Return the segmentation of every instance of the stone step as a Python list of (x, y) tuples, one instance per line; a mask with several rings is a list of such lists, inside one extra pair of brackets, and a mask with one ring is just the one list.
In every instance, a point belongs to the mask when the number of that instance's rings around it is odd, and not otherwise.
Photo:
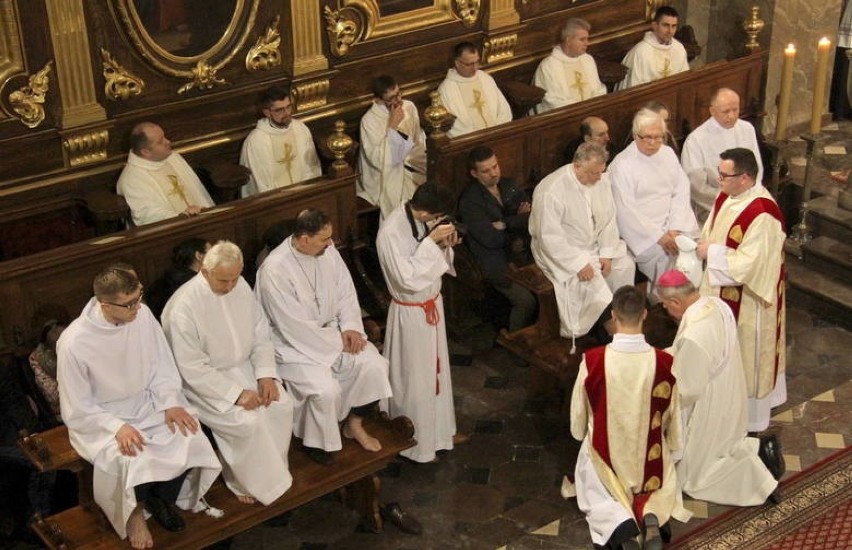
[[(826, 195), (809, 201), (809, 210), (808, 225), (810, 225), (814, 235), (826, 235), (842, 242), (852, 242), (852, 211), (838, 207), (837, 198)], [(799, 221), (787, 222), (791, 228)]]
[(852, 277), (852, 244), (848, 241), (842, 242), (830, 236), (822, 235), (809, 242), (804, 248), (804, 259), (807, 266), (818, 272), (849, 284)]
[(788, 253), (786, 262), (787, 274), (787, 293), (790, 298), (794, 297), (808, 309), (822, 318), (834, 322), (848, 330), (852, 330), (852, 284), (841, 282), (821, 273), (807, 265)]

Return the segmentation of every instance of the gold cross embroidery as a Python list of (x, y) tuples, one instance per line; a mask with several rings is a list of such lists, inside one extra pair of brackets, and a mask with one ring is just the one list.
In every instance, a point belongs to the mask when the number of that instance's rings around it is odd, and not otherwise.
[(166, 194), (179, 196), (183, 201), (188, 208), (189, 203), (184, 192), (182, 184), (178, 180), (177, 176), (173, 175), (168, 175), (169, 181), (171, 186), (171, 190)]
[(475, 89), (473, 92), (474, 102), (469, 106), (477, 110), (484, 123), (485, 127), (488, 127), (488, 121), (485, 116), (483, 108), (486, 106), (485, 102), (482, 98), (482, 91)]
[(662, 78), (664, 78), (670, 76), (671, 72), (671, 62), (670, 58), (667, 57), (664, 59), (664, 63), (662, 69), (660, 70), (660, 74)]
[(291, 170), (292, 163), (295, 159), (295, 153), (294, 155), (292, 144), (288, 143), (284, 143), (284, 153), (282, 157), (276, 161), (280, 164), (284, 164), (287, 172), (288, 180), (288, 184), (294, 183)]
[(574, 84), (570, 87), (576, 89), (580, 97), (581, 102), (585, 99), (584, 88), (587, 83), (583, 79), (583, 73), (580, 71), (574, 71)]

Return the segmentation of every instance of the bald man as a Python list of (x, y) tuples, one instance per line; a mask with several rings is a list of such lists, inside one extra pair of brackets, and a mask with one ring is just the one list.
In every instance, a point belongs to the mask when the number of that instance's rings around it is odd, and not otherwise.
[(692, 205), (699, 222), (704, 223), (719, 192), (718, 173), (719, 156), (722, 151), (738, 147), (748, 149), (753, 152), (758, 164), (757, 182), (762, 182), (763, 170), (755, 129), (751, 124), (739, 119), (740, 107), (740, 96), (729, 88), (719, 88), (711, 97), (709, 111), (711, 116), (688, 136), (684, 144), (680, 162), (690, 181)]
[(571, 163), (578, 148), (583, 143), (594, 143), (603, 147), (609, 155), (609, 160), (614, 156), (610, 148), (610, 139), (609, 128), (607, 124), (603, 119), (596, 116), (588, 116), (581, 121), (580, 130), (580, 135), (567, 145), (563, 155), (565, 164)]

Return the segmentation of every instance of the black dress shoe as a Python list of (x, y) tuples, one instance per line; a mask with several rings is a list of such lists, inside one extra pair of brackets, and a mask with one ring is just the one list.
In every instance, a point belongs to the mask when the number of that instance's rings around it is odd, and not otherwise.
[(185, 523), (178, 510), (174, 504), (165, 501), (158, 497), (152, 495), (147, 498), (144, 504), (146, 510), (151, 513), (152, 517), (165, 529), (171, 532), (179, 532), (185, 530)]
[(414, 535), (422, 535), (422, 526), (416, 519), (401, 509), (398, 503), (394, 502), (381, 507), (381, 514), (384, 519), (392, 523), (403, 532)]
[(786, 465), (782, 453), (780, 443), (775, 435), (767, 435), (759, 438), (759, 442), (758, 456), (776, 480), (780, 480), (786, 470)]
[(780, 483), (767, 498), (768, 502), (774, 505), (779, 505), (782, 499), (782, 495)]
[(334, 463), (334, 459), (332, 455), (328, 452), (322, 449), (315, 448), (306, 446), (304, 448), (306, 453), (310, 459), (324, 466), (330, 466)]
[(660, 530), (659, 521), (655, 514), (646, 514), (643, 521), (644, 525), (643, 529), (644, 537), (643, 550), (662, 550), (663, 546), (663, 542)]

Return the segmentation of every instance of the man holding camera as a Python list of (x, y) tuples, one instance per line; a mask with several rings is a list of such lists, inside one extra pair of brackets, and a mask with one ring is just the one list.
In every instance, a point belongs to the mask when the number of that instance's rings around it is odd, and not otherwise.
[(460, 241), (455, 225), (444, 217), (452, 208), (452, 194), (433, 183), (426, 183), (416, 189), (411, 200), (394, 209), (384, 221), (378, 232), (377, 245), (380, 263), (392, 300), (389, 309), (383, 354), (390, 362), (390, 381), (393, 394), (386, 405), (392, 418), (403, 414), (412, 420), (418, 444), (400, 454), (416, 462), (425, 463), (437, 461), (436, 451), (451, 450), (454, 445), (467, 441), (467, 436), (456, 433), (452, 386), (441, 289), (441, 277), (445, 272), (455, 276), (452, 247)]

